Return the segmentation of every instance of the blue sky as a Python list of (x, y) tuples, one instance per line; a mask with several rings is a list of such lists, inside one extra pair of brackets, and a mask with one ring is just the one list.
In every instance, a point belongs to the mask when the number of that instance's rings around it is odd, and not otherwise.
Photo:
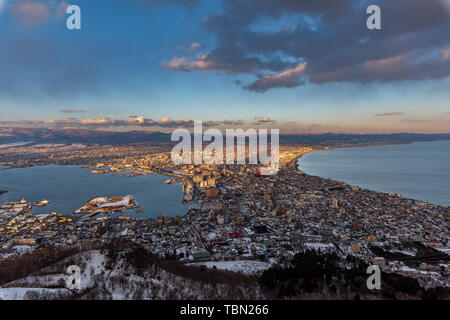
[[(343, 0), (338, 7), (330, 0), (314, 4), (309, 1), (231, 0), (113, 0), (0, 0), (0, 126), (70, 126), (122, 130), (142, 129), (165, 130), (188, 123), (187, 119), (215, 122), (219, 126), (229, 125), (275, 127), (291, 133), (347, 132), (450, 132), (450, 49), (448, 0), (429, 0), (426, 5), (416, 0), (391, 2), (374, 0), (382, 9), (382, 30), (369, 30), (365, 27), (367, 0)], [(81, 8), (82, 30), (69, 31), (65, 26), (67, 15), (64, 11), (68, 4), (77, 4)], [(398, 17), (397, 12), (409, 13)]]

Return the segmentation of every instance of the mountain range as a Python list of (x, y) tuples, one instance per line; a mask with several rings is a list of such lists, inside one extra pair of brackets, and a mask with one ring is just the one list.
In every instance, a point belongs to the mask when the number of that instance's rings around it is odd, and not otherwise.
[[(58, 129), (52, 128), (34, 128), (2, 127), (0, 130), (0, 144), (10, 144), (22, 142), (28, 142), (38, 144), (47, 143), (70, 144), (74, 143), (93, 144), (100, 144), (104, 145), (109, 144), (149, 143), (159, 143), (170, 142), (171, 134), (152, 131), (130, 131), (124, 132), (71, 128)], [(322, 134), (308, 134), (280, 135), (280, 143), (302, 143), (315, 144), (326, 143), (330, 144), (337, 143), (404, 143), (418, 141), (450, 140), (450, 133), (434, 134), (406, 133), (380, 134), (353, 134), (331, 133), (326, 133)]]

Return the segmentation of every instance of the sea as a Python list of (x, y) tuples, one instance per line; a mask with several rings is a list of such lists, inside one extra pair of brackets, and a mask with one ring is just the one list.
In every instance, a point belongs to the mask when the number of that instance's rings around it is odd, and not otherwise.
[(0, 170), (0, 190), (7, 190), (8, 193), (0, 195), (0, 204), (11, 201), (19, 201), (24, 199), (30, 202), (38, 202), (44, 199), (51, 201), (49, 205), (42, 207), (33, 207), (32, 213), (37, 214), (54, 212), (69, 215), (95, 197), (132, 195), (143, 210), (143, 213), (137, 213), (133, 210), (129, 210), (128, 214), (137, 217), (155, 218), (160, 215), (176, 216), (186, 214), (189, 208), (188, 204), (182, 204), (183, 193), (181, 184), (164, 184), (170, 177), (159, 175), (148, 175), (132, 177), (122, 177), (116, 176), (111, 173), (103, 174), (93, 174), (87, 169), (78, 166), (50, 165), (24, 168), (4, 169)]
[(393, 192), (398, 193), (407, 198), (450, 207), (450, 140), (430, 142), (416, 142), (408, 144), (387, 145), (343, 148), (319, 151), (308, 153), (298, 160), (298, 169), (308, 174), (345, 182), (351, 185), (356, 185), (362, 188), (386, 193)]

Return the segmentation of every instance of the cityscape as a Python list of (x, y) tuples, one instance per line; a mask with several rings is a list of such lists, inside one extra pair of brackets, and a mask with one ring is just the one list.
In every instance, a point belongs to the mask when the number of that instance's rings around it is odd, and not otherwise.
[[(50, 199), (35, 203), (25, 200), (4, 203), (0, 208), (1, 260), (9, 259), (42, 247), (74, 246), (95, 241), (106, 243), (112, 239), (119, 238), (138, 244), (162, 258), (175, 259), (183, 263), (212, 263), (256, 261), (255, 265), (247, 264), (245, 268), (265, 270), (273, 265), (288, 263), (298, 251), (311, 249), (321, 252), (335, 252), (344, 257), (351, 255), (368, 263), (382, 266), (385, 272), (396, 273), (416, 279), (425, 287), (449, 287), (449, 253), (448, 231), (449, 207), (404, 198), (396, 193), (379, 193), (348, 184), (305, 174), (297, 168), (297, 160), (307, 153), (329, 148), (325, 146), (282, 145), (280, 149), (280, 170), (276, 175), (264, 176), (260, 174), (258, 165), (176, 165), (171, 161), (170, 152), (160, 152), (165, 147), (156, 147), (152, 154), (147, 145), (91, 147), (74, 145), (54, 146), (49, 145), (44, 147), (15, 147), (2, 150), (2, 167), (48, 164), (84, 164), (83, 168), (95, 175), (119, 174), (122, 179), (132, 179), (136, 176), (162, 174), (167, 176), (166, 183), (179, 185), (183, 193), (179, 200), (190, 205), (186, 213), (178, 216), (160, 215), (154, 218), (139, 217), (139, 200), (130, 195), (111, 195), (106, 199), (102, 193), (73, 212), (49, 212), (45, 214), (32, 214), (34, 208), (59, 199)], [(135, 209), (137, 216), (126, 215), (127, 211)]]
[(167, 313), (167, 318), (225, 318), (248, 315), (276, 318), (284, 311), (301, 309), (303, 300), (450, 300), (450, 38), (450, 0), (191, 0), (0, 0), (0, 300), (138, 300)]

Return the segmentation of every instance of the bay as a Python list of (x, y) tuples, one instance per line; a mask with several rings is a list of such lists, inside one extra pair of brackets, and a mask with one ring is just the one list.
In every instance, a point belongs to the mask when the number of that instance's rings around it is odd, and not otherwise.
[(404, 197), (428, 202), (445, 206), (450, 206), (450, 140), (430, 142), (416, 142), (408, 144), (345, 148), (320, 151), (308, 153), (298, 160), (298, 168), (308, 174), (345, 182), (352, 185), (357, 185), (363, 188), (385, 193), (392, 192), (399, 193)]
[(44, 207), (33, 207), (32, 212), (36, 214), (54, 212), (65, 214), (71, 214), (77, 209), (93, 198), (101, 196), (108, 196), (133, 195), (143, 210), (143, 213), (136, 213), (130, 210), (129, 214), (134, 216), (152, 218), (163, 214), (171, 216), (184, 215), (190, 206), (181, 203), (183, 194), (181, 184), (167, 184), (163, 183), (170, 178), (162, 175), (152, 175), (138, 176), (129, 178), (116, 176), (110, 173), (106, 174), (92, 174), (90, 170), (75, 166), (58, 166), (46, 166), (0, 170), (0, 190), (8, 190), (8, 193), (0, 195), (0, 203), (7, 201), (19, 201), (23, 198), (31, 202), (36, 202), (46, 199), (52, 202)]

